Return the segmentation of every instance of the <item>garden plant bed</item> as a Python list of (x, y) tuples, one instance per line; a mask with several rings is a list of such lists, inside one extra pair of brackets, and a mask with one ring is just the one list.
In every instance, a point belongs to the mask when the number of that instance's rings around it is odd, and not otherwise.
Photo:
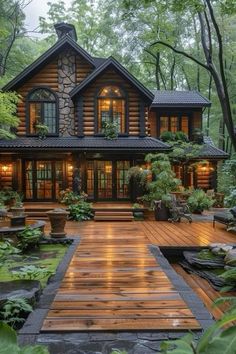
[[(72, 242), (72, 240), (61, 241), (63, 243), (56, 242), (44, 238), (39, 247), (35, 248), (19, 253), (19, 249), (13, 254), (8, 254), (7, 258), (2, 254), (0, 272), (0, 286), (2, 290), (0, 296), (0, 300), (1, 320), (4, 320), (14, 328), (19, 330), (23, 325), (30, 312), (35, 310), (33, 309), (38, 306), (38, 302), (41, 298), (42, 293), (49, 284), (53, 283), (53, 276), (56, 272), (58, 266), (65, 257), (66, 252), (68, 248), (68, 241)], [(3, 241), (1, 246), (3, 247)]]
[(164, 247), (160, 249), (169, 261), (174, 269), (184, 280), (193, 290), (200, 298), (209, 311), (215, 319), (220, 319), (225, 312), (228, 308), (228, 304), (226, 303), (216, 307), (213, 306), (214, 301), (219, 298), (225, 297), (236, 296), (236, 291), (224, 292), (220, 292), (220, 290), (223, 285), (223, 281), (221, 280), (222, 284), (218, 283), (222, 286), (217, 286), (214, 281), (220, 279), (218, 276), (224, 272), (223, 268), (216, 269), (215, 271), (212, 269), (207, 269), (204, 271), (187, 264), (186, 260), (184, 260), (184, 252), (187, 256), (194, 257), (198, 252), (209, 249), (205, 247)]

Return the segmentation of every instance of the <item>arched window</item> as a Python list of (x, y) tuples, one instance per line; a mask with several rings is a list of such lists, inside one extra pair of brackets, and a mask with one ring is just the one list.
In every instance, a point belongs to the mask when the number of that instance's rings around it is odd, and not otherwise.
[(117, 86), (106, 86), (99, 91), (98, 98), (98, 132), (101, 133), (103, 132), (104, 124), (106, 122), (112, 122), (117, 124), (119, 133), (126, 133), (126, 125), (125, 108), (126, 104), (125, 95), (123, 91)]
[(51, 90), (44, 88), (38, 88), (29, 94), (28, 99), (28, 113), (29, 117), (28, 128), (28, 134), (37, 134), (37, 125), (46, 125), (48, 128), (48, 135), (57, 134), (57, 102), (55, 94)]

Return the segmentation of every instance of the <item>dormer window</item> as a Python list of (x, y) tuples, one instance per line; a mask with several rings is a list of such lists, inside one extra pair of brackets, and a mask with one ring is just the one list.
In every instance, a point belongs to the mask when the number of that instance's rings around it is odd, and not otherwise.
[(48, 128), (48, 135), (55, 135), (58, 133), (57, 110), (57, 100), (56, 96), (50, 89), (42, 88), (38, 88), (31, 92), (28, 97), (27, 101), (28, 107), (28, 134), (37, 134), (37, 125), (46, 125)]
[(124, 92), (117, 86), (106, 86), (100, 90), (98, 96), (97, 100), (98, 100), (97, 104), (98, 110), (97, 114), (98, 124), (98, 133), (103, 133), (104, 124), (107, 122), (112, 122), (117, 124), (119, 134), (120, 133), (126, 133), (126, 118), (125, 113), (126, 101)]

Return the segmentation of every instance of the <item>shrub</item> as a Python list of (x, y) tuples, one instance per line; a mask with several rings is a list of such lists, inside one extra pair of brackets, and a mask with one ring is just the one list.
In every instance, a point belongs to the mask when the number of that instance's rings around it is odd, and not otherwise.
[(210, 197), (208, 197), (204, 191), (200, 189), (197, 189), (193, 191), (187, 202), (192, 213), (193, 212), (200, 212), (200, 213), (205, 210), (207, 210), (214, 204), (214, 200)]
[(70, 205), (68, 209), (70, 214), (69, 217), (71, 219), (77, 221), (81, 221), (90, 220), (93, 216), (92, 207), (91, 209), (91, 204), (84, 201), (78, 202), (80, 203)]
[(28, 315), (33, 310), (31, 305), (23, 298), (9, 298), (3, 305), (0, 310), (0, 317), (3, 322), (8, 324), (15, 329), (20, 327), (18, 326), (23, 323)]
[(224, 200), (225, 206), (229, 207), (233, 207), (236, 206), (236, 188), (230, 190), (230, 194), (226, 197), (225, 198)]
[(2, 322), (0, 322), (0, 341), (1, 345), (0, 352), (3, 354), (49, 354), (49, 352), (46, 347), (38, 345), (29, 345), (25, 347), (20, 347), (17, 343), (17, 336), (15, 331), (8, 325)]
[(59, 194), (59, 202), (66, 205), (69, 205), (77, 203), (81, 201), (85, 201), (86, 200), (88, 196), (86, 193), (82, 192), (79, 194), (75, 193), (69, 189), (68, 189), (61, 191)]
[(18, 247), (23, 251), (30, 249), (35, 248), (39, 246), (40, 239), (42, 238), (42, 231), (38, 228), (36, 228), (34, 229), (29, 226), (28, 226), (24, 228), (24, 230), (17, 234), (17, 237), (19, 241), (18, 243)]
[(164, 131), (160, 136), (161, 140), (165, 142), (172, 141), (176, 140), (175, 139), (175, 137), (174, 133), (173, 133), (170, 131)]

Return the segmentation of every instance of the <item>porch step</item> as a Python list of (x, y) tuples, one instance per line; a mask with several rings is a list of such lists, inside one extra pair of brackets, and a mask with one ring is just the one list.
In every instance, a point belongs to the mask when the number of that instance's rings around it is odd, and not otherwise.
[(95, 221), (131, 221), (134, 219), (132, 211), (123, 211), (114, 210), (110, 211), (95, 211), (94, 218)]

